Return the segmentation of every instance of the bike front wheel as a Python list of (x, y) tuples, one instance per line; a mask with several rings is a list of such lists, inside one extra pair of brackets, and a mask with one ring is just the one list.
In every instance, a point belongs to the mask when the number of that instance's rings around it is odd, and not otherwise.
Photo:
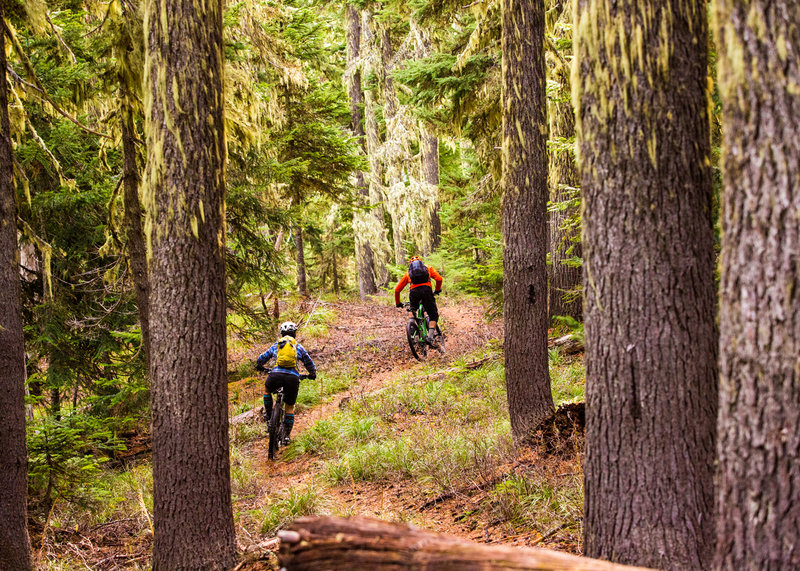
[(423, 360), (427, 355), (427, 344), (422, 340), (419, 326), (412, 318), (408, 323), (406, 329), (408, 342), (413, 356), (418, 360)]
[(273, 407), (273, 409), (269, 424), (269, 434), (268, 457), (270, 460), (274, 459), (276, 453), (280, 445), (280, 440), (282, 437), (282, 427), (283, 415), (282, 402), (278, 401)]

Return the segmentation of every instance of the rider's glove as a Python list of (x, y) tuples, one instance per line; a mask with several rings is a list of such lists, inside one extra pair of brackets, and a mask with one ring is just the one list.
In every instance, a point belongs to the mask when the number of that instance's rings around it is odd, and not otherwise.
[(438, 296), (441, 292), (442, 291), (438, 290), (434, 292), (434, 295)]
[(396, 307), (398, 308), (402, 308), (403, 306), (403, 304), (401, 303), (396, 303)]
[(316, 379), (316, 373), (309, 373), (307, 376), (307, 377), (309, 380), (313, 380)]
[(266, 369), (263, 364), (261, 364), (257, 363), (255, 366), (255, 370), (259, 372), (265, 372), (266, 370)]

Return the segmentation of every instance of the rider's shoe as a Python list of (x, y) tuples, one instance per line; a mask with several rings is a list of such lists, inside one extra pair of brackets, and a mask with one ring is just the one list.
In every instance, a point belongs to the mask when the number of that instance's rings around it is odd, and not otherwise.
[(281, 446), (287, 446), (289, 445), (291, 441), (290, 437), (286, 436), (287, 437), (284, 437), (281, 444), (283, 445)]
[(438, 336), (435, 331), (431, 330), (430, 332), (429, 330), (427, 337), (427, 341), (430, 346), (434, 348), (438, 348)]

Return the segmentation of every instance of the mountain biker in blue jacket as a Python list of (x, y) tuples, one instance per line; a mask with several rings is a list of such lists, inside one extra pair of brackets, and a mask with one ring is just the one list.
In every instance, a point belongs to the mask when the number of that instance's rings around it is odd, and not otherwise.
[[(273, 402), (272, 394), (282, 387), (284, 391), (285, 414), (284, 419), (284, 444), (288, 444), (294, 421), (294, 407), (298, 395), (300, 379), (300, 374), (296, 366), (297, 362), (302, 361), (308, 373), (308, 379), (316, 379), (316, 368), (314, 362), (302, 345), (296, 343), (295, 365), (291, 367), (284, 367), (277, 365), (272, 368), (265, 383), (265, 392), (263, 396), (264, 408), (264, 419), (267, 423), (272, 414)], [(297, 333), (297, 324), (288, 321), (281, 324), (280, 329), (281, 340), (276, 342), (256, 359), (256, 370), (265, 371), (264, 365), (272, 359), (278, 357), (279, 346), (286, 336), (295, 338)]]

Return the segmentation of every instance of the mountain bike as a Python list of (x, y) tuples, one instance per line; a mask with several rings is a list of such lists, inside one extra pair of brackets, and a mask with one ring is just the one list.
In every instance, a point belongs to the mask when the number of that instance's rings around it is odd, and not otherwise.
[(414, 357), (418, 360), (422, 361), (427, 355), (429, 348), (434, 348), (443, 354), (445, 351), (445, 338), (440, 329), (437, 322), (436, 331), (438, 337), (437, 347), (433, 347), (428, 340), (429, 322), (429, 316), (424, 312), (424, 307), (420, 304), (415, 314), (409, 301), (402, 304), (406, 310), (412, 314), (406, 326), (406, 330), (409, 346)]
[[(285, 434), (284, 433), (284, 391), (282, 386), (276, 392), (273, 401), (273, 405), (271, 417), (268, 420), (269, 441), (268, 446), (268, 459), (273, 460), (277, 451), (284, 443)], [(300, 374), (300, 381), (308, 378), (308, 374)], [(272, 370), (265, 370), (268, 373)]]

